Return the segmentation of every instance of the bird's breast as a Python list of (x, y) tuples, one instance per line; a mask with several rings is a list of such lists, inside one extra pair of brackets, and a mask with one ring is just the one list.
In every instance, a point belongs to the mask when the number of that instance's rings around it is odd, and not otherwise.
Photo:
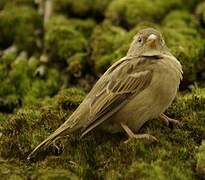
[(150, 95), (153, 102), (153, 104), (155, 104), (160, 108), (161, 108), (163, 112), (170, 104), (173, 100), (176, 95), (180, 82), (181, 75), (181, 71), (177, 68), (175, 67), (176, 63), (169, 59), (163, 59), (155, 66), (157, 66), (154, 71), (153, 76), (152, 83), (151, 81), (150, 87), (148, 91), (150, 91)]

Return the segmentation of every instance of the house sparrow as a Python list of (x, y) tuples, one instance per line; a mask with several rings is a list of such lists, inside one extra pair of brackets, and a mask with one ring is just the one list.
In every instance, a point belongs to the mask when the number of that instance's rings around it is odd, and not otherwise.
[(127, 55), (115, 63), (103, 74), (83, 101), (71, 116), (52, 134), (35, 148), (28, 157), (28, 160), (42, 148), (46, 148), (48, 146), (58, 138), (66, 135), (80, 129), (82, 130), (82, 137), (95, 128), (101, 128), (106, 131), (113, 133), (124, 131), (132, 138), (142, 139), (143, 138), (157, 140), (154, 136), (147, 134), (136, 134), (143, 124), (149, 120), (158, 117), (168, 123), (173, 122), (178, 123), (178, 121), (167, 117), (163, 112), (168, 108), (175, 97), (182, 77), (182, 68), (180, 62), (170, 53), (160, 32), (152, 28), (140, 30), (134, 38), (127, 53)]

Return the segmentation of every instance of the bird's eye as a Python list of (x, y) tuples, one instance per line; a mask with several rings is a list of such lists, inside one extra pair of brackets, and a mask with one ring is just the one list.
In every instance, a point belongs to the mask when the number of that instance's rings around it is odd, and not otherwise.
[(142, 38), (140, 36), (137, 41), (139, 42), (137, 43), (141, 43), (142, 42)]
[(141, 37), (138, 37), (137, 42), (141, 44), (143, 40)]

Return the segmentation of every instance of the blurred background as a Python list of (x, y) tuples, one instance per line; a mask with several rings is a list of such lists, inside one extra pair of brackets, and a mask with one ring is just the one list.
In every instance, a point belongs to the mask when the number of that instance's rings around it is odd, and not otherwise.
[[(50, 179), (54, 178), (87, 179), (199, 179), (205, 179), (205, 52), (205, 1), (201, 0), (66, 0), (0, 0), (0, 175), (5, 179)], [(80, 141), (76, 136), (58, 143), (61, 148), (51, 147), (40, 156), (40, 161), (29, 164), (25, 162), (25, 158), (33, 148), (65, 121), (81, 102), (97, 80), (111, 64), (124, 57), (134, 36), (141, 28), (153, 27), (161, 31), (170, 50), (182, 64), (184, 73), (183, 81), (180, 86), (180, 91), (173, 105), (168, 109), (167, 114), (174, 118), (179, 119), (184, 123), (184, 127), (167, 127), (156, 120), (143, 126), (142, 132), (151, 133), (161, 140), (159, 144), (154, 144), (139, 142), (123, 143), (126, 137), (122, 135), (111, 135), (103, 133), (92, 133)]]

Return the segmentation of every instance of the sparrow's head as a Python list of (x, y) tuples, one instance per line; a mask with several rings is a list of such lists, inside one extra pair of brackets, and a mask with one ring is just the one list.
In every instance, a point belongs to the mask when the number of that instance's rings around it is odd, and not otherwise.
[(145, 28), (147, 29), (140, 30), (136, 36), (135, 36), (133, 41), (128, 52), (128, 55), (135, 56), (139, 55), (152, 56), (168, 51), (168, 48), (167, 48), (164, 40), (161, 33), (158, 31), (152, 28)]

